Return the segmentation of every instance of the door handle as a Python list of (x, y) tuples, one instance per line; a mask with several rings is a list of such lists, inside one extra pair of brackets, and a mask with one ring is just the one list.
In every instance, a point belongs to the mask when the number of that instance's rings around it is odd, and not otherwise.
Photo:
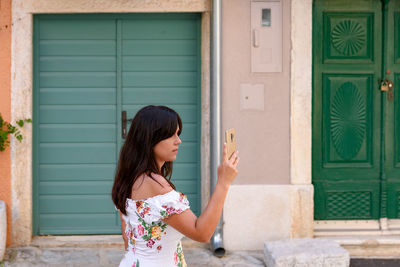
[(387, 98), (389, 102), (393, 101), (393, 95), (394, 83), (386, 78), (383, 80), (381, 80), (380, 89), (381, 91), (386, 92), (387, 92)]
[(259, 47), (259, 36), (258, 31), (259, 30), (255, 29), (253, 31), (253, 46), (255, 47)]
[(126, 125), (128, 121), (130, 122), (133, 120), (131, 119), (127, 119), (127, 113), (126, 111), (122, 111), (122, 117), (121, 115), (122, 123), (122, 138), (125, 139), (126, 139), (127, 134)]

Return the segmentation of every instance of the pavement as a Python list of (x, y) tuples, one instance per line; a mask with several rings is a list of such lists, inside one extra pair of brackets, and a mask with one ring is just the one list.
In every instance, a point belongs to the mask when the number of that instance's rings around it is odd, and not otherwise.
[[(114, 267), (118, 265), (124, 254), (122, 243), (118, 236), (118, 241), (111, 241), (108, 237), (106, 242), (95, 242), (95, 239), (91, 240), (73, 241), (60, 241), (61, 237), (50, 237), (54, 240), (45, 239), (33, 241), (30, 246), (22, 247), (11, 247), (7, 248), (3, 266), (0, 263), (0, 267), (79, 267), (95, 267)], [(208, 244), (204, 244), (188, 240), (183, 240), (183, 249), (186, 261), (189, 267), (199, 267), (203, 266), (214, 267), (226, 266), (235, 267), (265, 266), (263, 258), (264, 256), (263, 251), (227, 251), (224, 256), (220, 258), (213, 255)]]
[[(54, 248), (42, 249), (31, 247), (23, 247), (16, 249), (12, 249), (8, 252), (4, 267), (59, 267), (63, 266), (68, 267), (74, 267), (83, 266), (88, 267), (95, 266), (106, 267), (117, 266), (124, 255), (122, 249), (108, 248)], [(228, 252), (224, 257), (220, 258), (214, 257), (209, 249), (195, 249), (191, 248), (187, 249), (184, 248), (184, 253), (187, 264), (191, 267), (210, 266), (227, 266), (236, 267), (265, 266), (262, 258), (264, 254), (256, 252)]]
[[(46, 249), (29, 246), (29, 247), (12, 248), (7, 250), (6, 260), (2, 265), (0, 261), (0, 267), (65, 267), (93, 267), (102, 267), (117, 266), (123, 255), (122, 249), (112, 248), (70, 248), (66, 247), (62, 248), (46, 248)], [(189, 267), (198, 267), (202, 266), (215, 267), (223, 266), (236, 267), (265, 266), (262, 251), (245, 251), (227, 252), (225, 256), (221, 258), (214, 257), (210, 250), (205, 248), (184, 248), (185, 258)], [(400, 259), (351, 259), (350, 267), (400, 267)]]
[[(118, 265), (124, 254), (123, 247), (120, 236), (71, 236), (61, 237), (48, 236), (46, 237), (35, 237), (29, 246), (21, 247), (11, 247), (7, 248), (5, 258), (3, 262), (0, 261), (0, 267), (98, 267), (114, 267)], [(220, 258), (213, 255), (209, 244), (199, 243), (185, 238), (182, 240), (185, 259), (189, 267), (218, 267), (222, 266), (233, 267), (250, 267), (265, 266), (263, 251), (226, 251), (225, 255)], [(350, 267), (400, 267), (400, 258), (351, 258)]]

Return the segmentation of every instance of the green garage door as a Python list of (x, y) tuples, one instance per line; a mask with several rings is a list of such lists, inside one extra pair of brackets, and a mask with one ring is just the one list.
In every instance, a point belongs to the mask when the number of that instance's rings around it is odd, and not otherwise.
[(187, 194), (195, 214), (200, 212), (200, 76), (200, 14), (141, 14), (97, 15), (37, 15), (34, 20), (34, 154), (33, 158), (34, 180), (33, 206), (34, 210), (34, 234), (105, 234), (120, 233), (119, 215), (114, 209), (110, 194), (120, 147), (124, 141), (122, 134), (122, 113), (126, 112), (129, 120), (142, 107), (149, 104), (166, 105), (176, 110), (183, 119), (182, 145), (174, 166), (174, 174), (172, 179), (179, 190)]

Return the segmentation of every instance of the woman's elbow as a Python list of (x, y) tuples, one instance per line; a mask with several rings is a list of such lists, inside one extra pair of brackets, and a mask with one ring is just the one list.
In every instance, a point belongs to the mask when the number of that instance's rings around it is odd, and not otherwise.
[(210, 242), (211, 236), (209, 235), (201, 234), (197, 236), (194, 239), (195, 241), (203, 243), (208, 243)]
[(209, 243), (211, 238), (212, 237), (206, 237), (208, 238), (204, 238), (199, 242), (205, 243)]

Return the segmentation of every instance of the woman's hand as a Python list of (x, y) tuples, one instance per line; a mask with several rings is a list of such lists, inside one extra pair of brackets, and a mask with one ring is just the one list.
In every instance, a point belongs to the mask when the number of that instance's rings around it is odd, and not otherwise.
[(236, 151), (228, 160), (227, 153), (227, 147), (224, 143), (222, 162), (218, 168), (218, 178), (217, 185), (214, 190), (208, 203), (199, 218), (196, 217), (191, 210), (187, 210), (179, 214), (175, 214), (163, 220), (167, 223), (183, 234), (192, 239), (201, 242), (209, 242), (210, 239), (220, 219), (225, 199), (230, 185), (238, 173), (237, 166), (239, 159)]
[(225, 142), (223, 145), (223, 150), (222, 161), (220, 165), (218, 167), (218, 178), (217, 185), (218, 183), (224, 186), (230, 186), (230, 185), (238, 174), (237, 166), (239, 161), (238, 152), (236, 150), (228, 160), (227, 150), (227, 146)]

